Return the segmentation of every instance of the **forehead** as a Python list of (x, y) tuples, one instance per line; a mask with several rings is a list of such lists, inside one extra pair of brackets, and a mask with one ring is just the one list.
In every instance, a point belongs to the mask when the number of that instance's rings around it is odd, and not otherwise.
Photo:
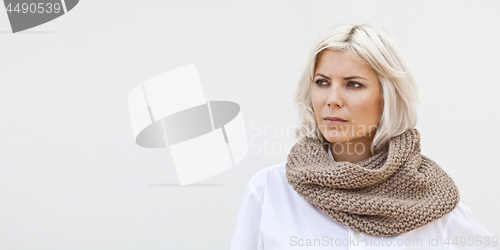
[(361, 62), (350, 53), (346, 51), (334, 51), (329, 49), (325, 49), (318, 54), (317, 62), (316, 66), (315, 73), (330, 74), (330, 75), (361, 74), (365, 75), (368, 74), (373, 73), (372, 69), (368, 66)]

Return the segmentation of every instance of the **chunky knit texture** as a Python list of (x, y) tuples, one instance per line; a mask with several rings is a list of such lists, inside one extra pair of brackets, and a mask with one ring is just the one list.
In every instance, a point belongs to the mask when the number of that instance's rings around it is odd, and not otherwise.
[(425, 225), (439, 218), (452, 211), (457, 205), (460, 199), (458, 189), (451, 177), (433, 161), (420, 153), (420, 134), (414, 127), (391, 139), (388, 148), (381, 152), (357, 163), (343, 162), (336, 162), (329, 156), (325, 147), (316, 139), (308, 138), (305, 143), (298, 143), (293, 146), (287, 158), (286, 169), (286, 175), (288, 182), (299, 195), (303, 197), (322, 212), (334, 220), (356, 231), (375, 236), (392, 236), (405, 233)]

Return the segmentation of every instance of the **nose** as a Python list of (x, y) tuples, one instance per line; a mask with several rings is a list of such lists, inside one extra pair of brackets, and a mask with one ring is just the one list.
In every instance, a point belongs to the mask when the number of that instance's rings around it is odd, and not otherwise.
[(331, 88), (330, 87), (330, 92), (327, 99), (327, 103), (328, 107), (334, 106), (338, 106), (340, 109), (343, 105), (343, 93), (340, 88), (333, 87), (333, 84)]

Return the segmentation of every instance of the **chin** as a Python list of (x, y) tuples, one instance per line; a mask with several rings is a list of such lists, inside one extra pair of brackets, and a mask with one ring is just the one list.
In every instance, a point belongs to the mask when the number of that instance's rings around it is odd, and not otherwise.
[(345, 137), (345, 133), (336, 129), (327, 129), (326, 131), (322, 131), (323, 136), (326, 138), (340, 138)]
[(343, 143), (348, 141), (346, 140), (350, 139), (346, 137), (341, 135), (335, 136), (325, 136), (323, 135), (328, 142), (333, 143)]

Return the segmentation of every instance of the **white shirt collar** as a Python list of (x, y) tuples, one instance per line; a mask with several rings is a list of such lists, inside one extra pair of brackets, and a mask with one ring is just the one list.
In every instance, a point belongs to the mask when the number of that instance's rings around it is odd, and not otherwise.
[(331, 158), (335, 160), (331, 152), (330, 147), (330, 143), (328, 143), (328, 154), (329, 154)]

